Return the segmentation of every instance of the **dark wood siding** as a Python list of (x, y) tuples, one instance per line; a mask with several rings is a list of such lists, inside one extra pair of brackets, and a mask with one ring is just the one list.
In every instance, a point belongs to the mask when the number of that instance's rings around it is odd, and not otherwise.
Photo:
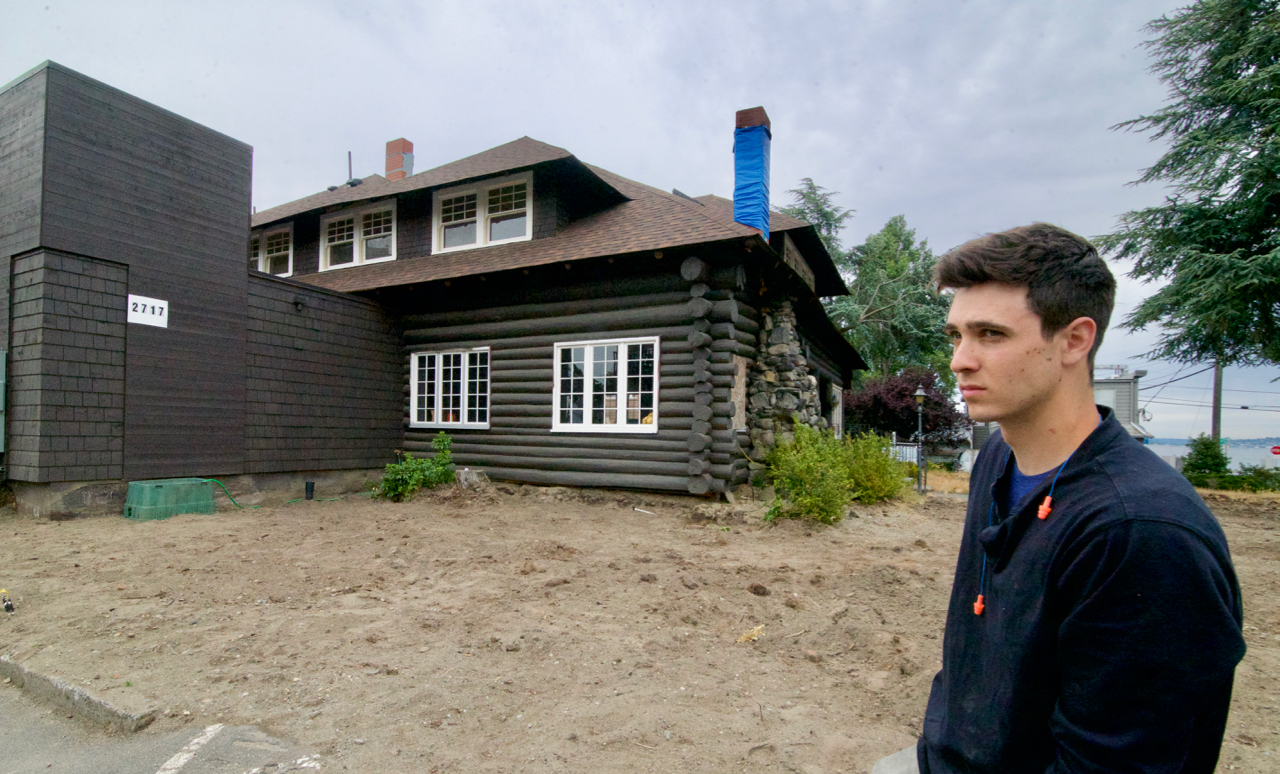
[(248, 370), (246, 420), (246, 471), (252, 473), (380, 467), (392, 461), (402, 439), (403, 394), (400, 338), (382, 308), (365, 300), (255, 273), (249, 281)]
[(398, 196), (397, 209), (397, 247), (396, 254), (398, 259), (430, 255), (432, 251), (432, 193), (428, 191), (417, 191)]
[(246, 271), (251, 149), (246, 145), (71, 71), (51, 65), (48, 72), (42, 242), (45, 246), (126, 264), (129, 268), (129, 293), (162, 299), (170, 303), (169, 328), (129, 325), (128, 337), (124, 476), (133, 479), (240, 472), (243, 468)]
[(305, 274), (313, 274), (319, 271), (319, 215), (315, 213), (304, 213), (293, 220), (294, 258), (294, 276)]
[[(525, 289), (496, 276), (490, 286), (503, 288), (506, 305), (408, 315), (401, 320), (405, 330), (404, 384), (408, 384), (408, 353), (485, 346), (491, 349), (490, 430), (452, 429), (454, 458), (459, 465), (484, 469), (492, 478), (551, 484), (624, 487), (698, 492), (722, 491), (741, 478), (746, 461), (739, 451), (738, 434), (732, 430), (733, 354), (755, 355), (753, 325), (731, 290), (691, 282), (672, 272), (679, 262), (655, 262), (659, 273), (643, 277), (604, 277), (595, 282), (549, 289), (537, 277), (527, 280)], [(555, 344), (643, 336), (659, 337), (658, 431), (652, 434), (631, 434), (551, 432)], [(437, 429), (406, 428), (405, 448), (427, 454)]]
[(0, 259), (36, 248), (39, 243), (40, 203), (44, 137), (44, 113), (46, 74), (44, 70), (37, 70), (14, 83), (0, 95)]
[(41, 250), (14, 259), (13, 348), (10, 359), (8, 476), (14, 480), (41, 482), (121, 478), (122, 471), (125, 371), (127, 267), (111, 262)]

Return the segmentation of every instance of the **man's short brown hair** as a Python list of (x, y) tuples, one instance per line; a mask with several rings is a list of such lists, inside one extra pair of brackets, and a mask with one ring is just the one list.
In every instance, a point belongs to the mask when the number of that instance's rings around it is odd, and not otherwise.
[(1059, 227), (1045, 223), (1037, 223), (977, 238), (951, 250), (940, 258), (934, 268), (934, 278), (940, 288), (966, 288), (988, 283), (997, 283), (1027, 288), (1028, 309), (1041, 318), (1042, 334), (1046, 340), (1080, 317), (1089, 317), (1096, 323), (1097, 334), (1088, 358), (1091, 367), (1109, 323), (1115, 300), (1116, 280), (1096, 250), (1086, 239)]

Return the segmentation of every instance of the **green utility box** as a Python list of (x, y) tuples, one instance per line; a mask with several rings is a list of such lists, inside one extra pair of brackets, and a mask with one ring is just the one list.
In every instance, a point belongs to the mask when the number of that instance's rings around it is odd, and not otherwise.
[(175, 515), (192, 513), (211, 514), (216, 512), (213, 495), (212, 482), (197, 478), (178, 478), (129, 482), (124, 517), (136, 520), (151, 520), (164, 519)]

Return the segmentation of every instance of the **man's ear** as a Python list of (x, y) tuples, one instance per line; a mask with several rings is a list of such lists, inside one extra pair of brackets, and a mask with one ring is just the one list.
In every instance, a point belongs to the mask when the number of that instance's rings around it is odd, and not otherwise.
[(1071, 322), (1057, 334), (1064, 347), (1062, 351), (1063, 365), (1072, 366), (1087, 358), (1096, 338), (1097, 332), (1096, 322), (1090, 317), (1080, 317)]

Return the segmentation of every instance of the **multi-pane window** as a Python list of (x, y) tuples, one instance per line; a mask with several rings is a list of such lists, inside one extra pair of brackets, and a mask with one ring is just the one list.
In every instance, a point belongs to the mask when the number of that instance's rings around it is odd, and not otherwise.
[(292, 232), (290, 227), (270, 231), (253, 233), (250, 237), (249, 257), (248, 268), (280, 276), (288, 276), (292, 271)]
[(383, 259), (392, 257), (394, 249), (394, 219), (392, 210), (386, 209), (373, 212), (364, 213), (362, 217), (362, 237), (364, 241), (364, 254), (365, 260), (372, 260)]
[(321, 225), (321, 247), (320, 266), (321, 270), (346, 267), (364, 263), (395, 259), (395, 211), (394, 202), (385, 202), (335, 214), (323, 219)]
[(488, 181), (472, 186), (437, 192), (435, 196), (436, 226), (436, 252), (531, 239), (530, 198), (531, 184), (529, 174)]
[(476, 240), (476, 229), (477, 195), (473, 193), (441, 200), (442, 245), (448, 248), (474, 244)]
[(555, 402), (553, 410), (553, 430), (574, 431), (651, 433), (657, 431), (657, 340), (650, 338), (561, 344), (555, 347)]
[(492, 242), (523, 237), (527, 230), (527, 183), (522, 182), (490, 189), (488, 199), (489, 231), (489, 241)]
[(328, 221), (325, 231), (325, 257), (326, 265), (331, 268), (355, 263), (355, 245), (354, 241), (355, 223), (354, 217)]
[(489, 427), (489, 349), (477, 349), (465, 351), (413, 353), (411, 363), (411, 391), (410, 424), (415, 427), (455, 426)]

